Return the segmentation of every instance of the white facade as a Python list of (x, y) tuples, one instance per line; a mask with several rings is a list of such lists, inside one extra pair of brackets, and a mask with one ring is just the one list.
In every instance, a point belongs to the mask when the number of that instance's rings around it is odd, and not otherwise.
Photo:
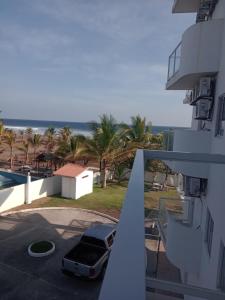
[(61, 193), (62, 197), (74, 199), (77, 199), (85, 195), (93, 192), (93, 171), (87, 170), (85, 170), (80, 174), (75, 177), (70, 177), (62, 176), (62, 188)]
[[(212, 5), (204, 21), (196, 23), (186, 30), (182, 37), (180, 65), (173, 70), (177, 70), (168, 79), (167, 88), (170, 89), (192, 90), (192, 103), (193, 107), (192, 130), (175, 132), (174, 147), (173, 151), (178, 151), (198, 153), (225, 154), (225, 124), (222, 109), (225, 114), (225, 109), (219, 102), (225, 91), (225, 0), (217, 1), (205, 1)], [(221, 275), (225, 271), (221, 270), (222, 254), (222, 250), (225, 245), (225, 167), (222, 165), (195, 165), (182, 162), (167, 163), (176, 171), (188, 176), (206, 178), (207, 182), (206, 194), (200, 196), (200, 200), (196, 206), (197, 207), (193, 215), (192, 227), (187, 229), (170, 218), (169, 223), (168, 250), (168, 256), (175, 265), (180, 268), (182, 278), (184, 283), (211, 289), (224, 291), (224, 287), (221, 287)], [(212, 93), (209, 97), (211, 102), (210, 117), (196, 119), (196, 112), (199, 101), (204, 98), (200, 93), (196, 95), (196, 87), (202, 77), (210, 77), (214, 82), (214, 89), (211, 85)], [(174, 1), (173, 12), (196, 12), (201, 13), (201, 5), (204, 1), (194, 1)], [(186, 246), (195, 244), (195, 254), (191, 252), (190, 247), (182, 247), (182, 244), (178, 241), (179, 237), (185, 239)], [(193, 265), (188, 263), (188, 257), (195, 262), (196, 268), (194, 269), (187, 267)], [(199, 299), (188, 296), (184, 299)], [(209, 251), (209, 242), (211, 245), (211, 251)], [(202, 168), (208, 168), (204, 172)], [(209, 223), (214, 225), (209, 227)], [(202, 17), (198, 16), (197, 20)]]

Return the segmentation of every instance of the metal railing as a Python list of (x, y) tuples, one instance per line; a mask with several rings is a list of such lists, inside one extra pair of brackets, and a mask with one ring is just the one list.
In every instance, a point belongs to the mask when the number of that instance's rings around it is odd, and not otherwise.
[(180, 67), (181, 51), (181, 45), (182, 43), (180, 42), (175, 49), (171, 54), (169, 57), (168, 66), (168, 73), (167, 80), (169, 80), (178, 72)]

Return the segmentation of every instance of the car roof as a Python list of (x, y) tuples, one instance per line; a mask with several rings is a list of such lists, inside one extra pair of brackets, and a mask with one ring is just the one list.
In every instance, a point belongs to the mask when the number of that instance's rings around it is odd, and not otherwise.
[(103, 240), (111, 233), (116, 229), (116, 224), (97, 224), (99, 225), (95, 225), (87, 229), (84, 233), (85, 236), (94, 237)]

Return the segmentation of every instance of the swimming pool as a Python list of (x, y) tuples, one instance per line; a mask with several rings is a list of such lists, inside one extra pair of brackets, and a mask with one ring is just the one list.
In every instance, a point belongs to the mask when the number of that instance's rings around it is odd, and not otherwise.
[(27, 178), (26, 176), (13, 173), (9, 172), (0, 171), (0, 189), (2, 189), (14, 186), (21, 184), (23, 184), (27, 182)]

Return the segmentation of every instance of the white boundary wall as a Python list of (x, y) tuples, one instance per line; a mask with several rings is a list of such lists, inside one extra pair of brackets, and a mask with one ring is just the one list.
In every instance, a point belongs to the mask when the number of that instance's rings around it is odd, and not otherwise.
[[(40, 198), (56, 194), (59, 194), (61, 191), (61, 178), (57, 176), (47, 178), (38, 180), (29, 183), (29, 192), (27, 192), (27, 188), (28, 188), (27, 184), (23, 184), (19, 185), (9, 188), (1, 190), (0, 191), (0, 213), (2, 212), (24, 204), (25, 202), (29, 200), (29, 203)], [(26, 199), (28, 194), (29, 199)]]
[(26, 184), (22, 184), (17, 186), (0, 190), (0, 212), (7, 210), (20, 205), (24, 204), (25, 198), (25, 190)]
[(30, 183), (29, 192), (29, 199), (31, 202), (37, 199), (51, 195), (57, 194), (61, 193), (61, 178), (57, 176), (52, 176), (54, 177), (51, 177), (34, 181)]

